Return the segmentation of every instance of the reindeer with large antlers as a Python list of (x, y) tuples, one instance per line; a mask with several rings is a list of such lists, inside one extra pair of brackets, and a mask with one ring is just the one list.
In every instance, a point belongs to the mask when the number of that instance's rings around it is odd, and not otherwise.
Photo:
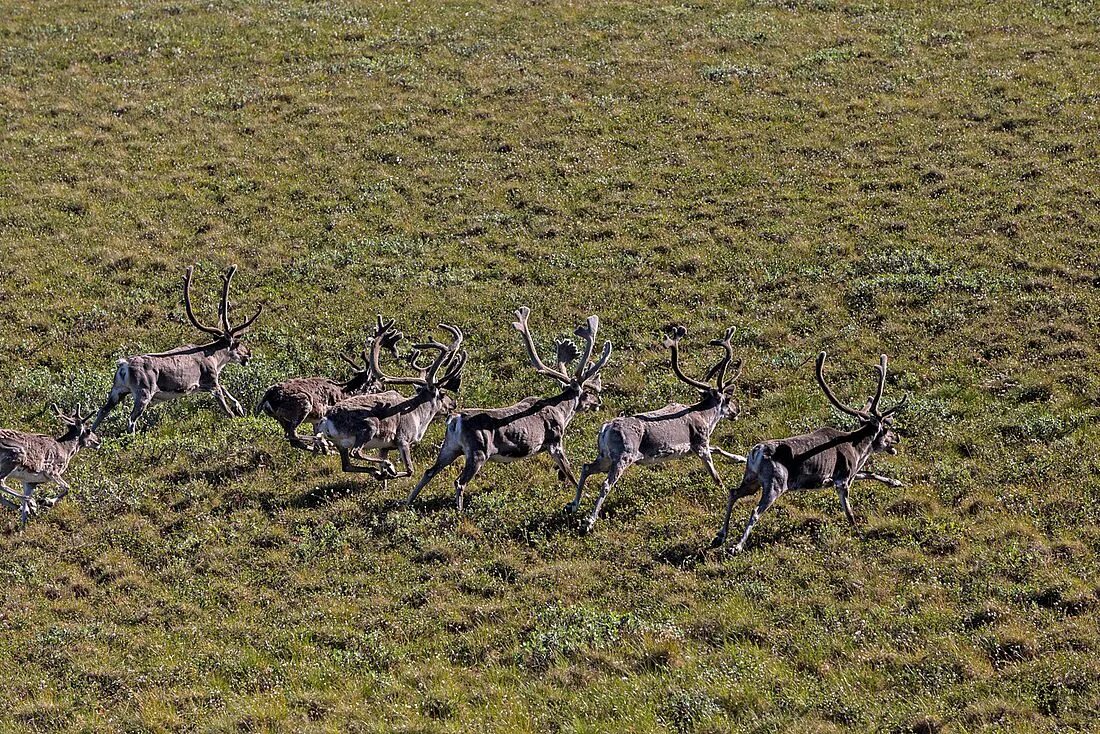
[[(547, 452), (556, 464), (560, 478), (571, 483), (576, 483), (563, 446), (564, 433), (577, 412), (597, 409), (600, 405), (600, 372), (608, 362), (612, 349), (611, 342), (605, 342), (602, 353), (594, 363), (590, 363), (595, 347), (599, 322), (597, 316), (591, 316), (574, 333), (584, 341), (583, 353), (570, 341), (558, 341), (555, 347), (556, 367), (546, 366), (539, 356), (528, 326), (529, 308), (523, 307), (516, 311), (517, 321), (512, 324), (519, 331), (536, 372), (555, 381), (563, 390), (556, 395), (548, 397), (530, 397), (505, 408), (463, 410), (449, 420), (445, 439), (437, 459), (409, 495), (407, 502), (411, 504), (426, 485), (441, 471), (461, 457), (465, 458), (463, 470), (455, 483), (457, 510), (462, 511), (465, 488), (487, 462), (508, 463)], [(567, 366), (579, 357), (577, 366), (571, 374)]]
[[(379, 328), (373, 340), (369, 354), (369, 365), (384, 385), (413, 385), (416, 389), (412, 396), (406, 397), (393, 390), (379, 393), (353, 396), (333, 406), (317, 424), (318, 435), (332, 443), (340, 453), (342, 469), (346, 472), (368, 473), (380, 480), (413, 476), (411, 448), (420, 442), (431, 421), (440, 413), (449, 414), (456, 406), (455, 399), (448, 392), (458, 392), (468, 353), (461, 349), (463, 334), (457, 327), (446, 324), (439, 325), (453, 336), (450, 345), (434, 341), (415, 345), (416, 354), (430, 350), (439, 353), (434, 361), (416, 377), (398, 377), (387, 375), (379, 366), (381, 348), (392, 336), (393, 322), (384, 322), (379, 317)], [(403, 464), (403, 472), (397, 472), (385, 456), (392, 450), (398, 450)], [(376, 468), (353, 464), (352, 451), (362, 460), (380, 466)], [(381, 452), (378, 458), (366, 456), (362, 452), (375, 448)]]
[(583, 466), (573, 501), (565, 508), (570, 513), (579, 509), (585, 483), (591, 474), (607, 473), (600, 493), (586, 527), (590, 532), (597, 522), (601, 508), (611, 489), (629, 467), (635, 464), (650, 465), (694, 455), (698, 456), (717, 485), (725, 488), (712, 460), (712, 451), (736, 460), (734, 455), (710, 444), (710, 438), (719, 421), (725, 418), (736, 419), (740, 409), (732, 395), (742, 367), (741, 360), (734, 361), (731, 343), (734, 327), (727, 329), (723, 338), (714, 340), (709, 344), (722, 347), (723, 355), (700, 380), (687, 376), (679, 365), (679, 342), (687, 333), (683, 326), (673, 326), (667, 332), (662, 346), (671, 350), (671, 367), (677, 378), (699, 391), (699, 401), (691, 405), (672, 403), (658, 410), (614, 419), (604, 424), (598, 435), (598, 456), (594, 461)]
[[(48, 507), (52, 507), (68, 493), (70, 486), (62, 477), (75, 453), (84, 448), (97, 448), (101, 441), (88, 424), (89, 416), (84, 416), (79, 406), (73, 414), (64, 413), (54, 406), (55, 416), (68, 428), (60, 438), (5, 429), (0, 429), (0, 505), (20, 511), (20, 522), (25, 525), (28, 516), (37, 512), (38, 504), (33, 495), (38, 485), (53, 482), (61, 488), (56, 497), (43, 500)], [(23, 494), (15, 492), (5, 483), (9, 477), (23, 483)]]
[(876, 392), (863, 409), (858, 410), (841, 402), (826, 383), (823, 372), (827, 352), (823, 351), (817, 357), (815, 372), (816, 380), (830, 403), (839, 411), (857, 419), (859, 425), (850, 432), (826, 426), (802, 435), (760, 443), (753, 447), (748, 456), (744, 477), (739, 487), (730, 489), (723, 525), (711, 545), (720, 546), (726, 541), (733, 504), (739, 499), (761, 490), (761, 499), (754, 510), (734, 551), (740, 553), (753, 528), (763, 514), (788, 489), (810, 489), (833, 486), (838, 494), (843, 511), (852, 526), (856, 528), (856, 519), (850, 506), (848, 496), (851, 485), (858, 477), (877, 478), (863, 473), (862, 469), (872, 454), (880, 452), (895, 454), (899, 439), (893, 428), (893, 416), (907, 405), (908, 395), (887, 410), (879, 409), (886, 380), (888, 359), (882, 354), (878, 367), (878, 380)]
[[(384, 389), (384, 384), (379, 374), (372, 368), (369, 354), (375, 340), (372, 336), (362, 354), (362, 365), (347, 353), (339, 355), (352, 369), (351, 378), (342, 382), (324, 377), (307, 377), (291, 378), (268, 388), (257, 407), (256, 413), (266, 413), (280, 423), (290, 444), (296, 447), (316, 452), (324, 449), (315, 434), (309, 440), (296, 431), (303, 422), (309, 421), (315, 424), (324, 417), (328, 409), (340, 402), (358, 394), (378, 393)], [(396, 358), (400, 357), (396, 346), (403, 336), (400, 332), (387, 331), (382, 346)]]
[(153, 403), (168, 401), (197, 392), (211, 392), (227, 415), (246, 415), (243, 408), (220, 382), (221, 371), (230, 363), (247, 364), (252, 352), (241, 342), (241, 337), (253, 324), (264, 309), (260, 305), (254, 315), (234, 327), (231, 323), (229, 293), (237, 267), (232, 266), (223, 274), (221, 300), (218, 308), (219, 326), (215, 327), (202, 324), (195, 316), (191, 305), (190, 290), (194, 266), (186, 268), (183, 285), (185, 311), (188, 319), (195, 328), (212, 337), (212, 341), (202, 345), (187, 345), (168, 352), (134, 356), (119, 360), (111, 391), (106, 402), (97, 415), (92, 427), (93, 432), (127, 394), (133, 395), (134, 403), (128, 423), (128, 431), (134, 434), (139, 417)]

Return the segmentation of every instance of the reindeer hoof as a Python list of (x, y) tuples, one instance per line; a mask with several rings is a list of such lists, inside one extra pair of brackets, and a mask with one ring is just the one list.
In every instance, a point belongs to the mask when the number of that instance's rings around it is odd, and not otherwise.
[(569, 502), (564, 506), (563, 511), (567, 514), (574, 514), (579, 509), (579, 503)]
[(720, 533), (712, 539), (710, 546), (712, 548), (717, 548), (721, 546), (725, 543), (727, 535)]

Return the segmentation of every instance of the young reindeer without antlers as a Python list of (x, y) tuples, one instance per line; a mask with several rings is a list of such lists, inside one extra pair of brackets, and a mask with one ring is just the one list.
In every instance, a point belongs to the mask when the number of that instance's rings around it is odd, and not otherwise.
[(802, 435), (760, 443), (753, 447), (748, 456), (744, 477), (739, 487), (730, 489), (723, 525), (711, 545), (720, 546), (726, 541), (733, 504), (740, 498), (751, 495), (759, 489), (762, 494), (759, 504), (754, 510), (734, 551), (741, 552), (753, 527), (776, 499), (789, 489), (813, 489), (832, 485), (837, 491), (844, 512), (851, 525), (856, 528), (856, 520), (849, 503), (848, 495), (850, 486), (861, 474), (861, 470), (873, 453), (884, 452), (895, 455), (898, 437), (893, 430), (893, 415), (907, 405), (908, 395), (889, 409), (880, 412), (879, 405), (885, 385), (888, 359), (882, 354), (878, 368), (878, 382), (875, 394), (861, 411), (841, 403), (826, 383), (823, 374), (826, 352), (822, 351), (817, 358), (815, 372), (816, 380), (830, 403), (838, 410), (857, 419), (860, 423), (854, 431), (825, 427)]
[[(429, 424), (440, 413), (449, 414), (456, 406), (455, 399), (446, 392), (457, 392), (461, 382), (461, 374), (467, 359), (467, 353), (460, 350), (463, 339), (461, 330), (451, 325), (439, 324), (453, 336), (450, 346), (435, 341), (414, 345), (417, 352), (432, 350), (439, 352), (434, 362), (417, 377), (395, 377), (385, 374), (379, 366), (380, 350), (392, 337), (393, 322), (384, 322), (379, 317), (379, 328), (371, 345), (369, 364), (384, 385), (412, 385), (417, 388), (412, 396), (406, 397), (393, 390), (374, 394), (357, 395), (340, 402), (328, 410), (324, 418), (317, 423), (318, 435), (334, 444), (341, 457), (342, 469), (346, 472), (370, 473), (378, 480), (413, 476), (411, 447), (420, 442)], [(398, 450), (403, 464), (403, 471), (399, 474), (385, 457), (392, 450)], [(364, 461), (379, 465), (379, 469), (356, 465), (352, 461), (352, 450)], [(361, 452), (376, 448), (381, 454), (376, 458), (365, 456)]]
[(251, 357), (250, 351), (240, 340), (264, 310), (260, 305), (255, 314), (237, 326), (231, 326), (229, 295), (232, 281), (237, 269), (234, 264), (222, 275), (223, 287), (218, 311), (219, 327), (206, 326), (196, 319), (191, 305), (190, 288), (194, 267), (188, 267), (184, 279), (184, 302), (187, 318), (195, 328), (213, 337), (213, 341), (202, 345), (187, 345), (168, 352), (135, 356), (119, 360), (111, 392), (92, 425), (93, 432), (127, 394), (133, 395), (134, 403), (128, 423), (128, 432), (134, 433), (139, 418), (150, 404), (172, 400), (196, 392), (211, 392), (227, 415), (245, 416), (245, 410), (220, 382), (220, 373), (230, 363), (246, 364)]
[[(328, 409), (347, 398), (360, 394), (378, 393), (384, 389), (382, 379), (371, 366), (369, 354), (375, 340), (372, 336), (362, 354), (363, 363), (359, 365), (354, 358), (346, 354), (339, 355), (352, 369), (352, 375), (348, 380), (341, 382), (324, 377), (309, 377), (291, 378), (268, 388), (256, 409), (257, 414), (264, 413), (274, 418), (282, 427), (290, 444), (298, 448), (318, 452), (324, 449), (315, 436), (305, 437), (297, 432), (299, 426), (306, 421), (316, 422), (323, 418)], [(396, 346), (403, 336), (400, 332), (389, 331), (382, 346), (396, 358), (400, 357)]]
[[(38, 485), (54, 481), (60, 488), (57, 497), (43, 501), (51, 508), (66, 495), (70, 488), (62, 477), (74, 455), (83, 448), (97, 448), (101, 441), (87, 424), (89, 417), (83, 416), (79, 407), (73, 414), (63, 413), (54, 405), (55, 416), (68, 428), (60, 438), (0, 429), (0, 504), (11, 509), (19, 509), (21, 524), (25, 524), (29, 515), (37, 512), (38, 506), (33, 494)], [(10, 489), (4, 481), (13, 478), (24, 483), (22, 496)]]
[[(528, 326), (529, 308), (523, 307), (514, 312), (518, 320), (512, 324), (520, 333), (536, 372), (557, 382), (563, 388), (559, 394), (549, 397), (530, 397), (505, 408), (463, 410), (449, 420), (445, 439), (436, 462), (427, 471), (408, 497), (407, 503), (411, 504), (426, 485), (441, 471), (460, 457), (464, 457), (464, 469), (455, 483), (457, 511), (462, 511), (465, 488), (487, 461), (506, 463), (548, 452), (558, 468), (560, 478), (571, 483), (575, 480), (563, 447), (564, 432), (577, 412), (600, 407), (600, 372), (607, 363), (612, 350), (611, 342), (605, 342), (601, 356), (596, 362), (588, 364), (594, 351), (599, 323), (595, 315), (573, 332), (585, 342), (584, 351), (580, 353), (572, 342), (565, 340), (556, 342), (556, 368), (549, 368), (540, 359)], [(571, 376), (567, 366), (579, 357), (578, 365)]]
[[(723, 357), (706, 373), (705, 380), (714, 380), (713, 384), (689, 377), (682, 372), (678, 359), (679, 342), (687, 333), (683, 326), (674, 326), (668, 330), (663, 345), (671, 351), (671, 368), (678, 379), (700, 391), (700, 401), (690, 406), (674, 403), (655, 411), (616, 418), (604, 424), (598, 435), (598, 457), (583, 467), (574, 499), (565, 509), (574, 513), (579, 507), (587, 477), (596, 473), (607, 473), (606, 479), (587, 524), (587, 531), (591, 531), (597, 522), (601, 508), (611, 489), (632, 464), (649, 465), (685, 457), (693, 453), (699, 457), (717, 485), (724, 489), (723, 481), (712, 463), (712, 451), (736, 461), (736, 456), (710, 445), (711, 435), (721, 418), (737, 418), (740, 408), (731, 396), (742, 367), (741, 359), (733, 362), (730, 340), (735, 329), (730, 327), (722, 338), (709, 343), (723, 348)], [(727, 376), (731, 363), (735, 364), (733, 375)]]

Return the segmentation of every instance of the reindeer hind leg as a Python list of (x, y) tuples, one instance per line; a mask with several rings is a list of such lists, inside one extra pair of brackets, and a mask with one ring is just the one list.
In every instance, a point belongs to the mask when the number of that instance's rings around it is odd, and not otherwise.
[(467, 456), (463, 470), (455, 483), (455, 495), (457, 512), (461, 513), (463, 509), (465, 488), (476, 475), (487, 461), (489, 456), (484, 452), (475, 452)]
[(762, 495), (757, 507), (753, 511), (740, 540), (734, 548), (734, 552), (739, 553), (743, 550), (746, 541), (755, 525), (762, 516), (786, 489), (787, 477), (785, 471), (781, 471), (777, 466), (766, 466), (761, 477)]
[(724, 544), (727, 537), (733, 507), (738, 500), (754, 493), (760, 485), (758, 476), (747, 468), (745, 474), (740, 484), (736, 487), (730, 486), (723, 523), (718, 533), (712, 541), (712, 547), (718, 547)]
[(586, 532), (591, 532), (595, 526), (604, 503), (611, 489), (618, 481), (625, 472), (634, 462), (632, 459), (619, 458), (621, 459), (613, 465), (612, 465), (603, 484), (602, 488), (586, 527)]
[(417, 484), (411, 491), (406, 501), (406, 505), (411, 505), (416, 499), (424, 487), (431, 482), (438, 473), (456, 461), (462, 454), (460, 450), (450, 449), (444, 444), (434, 464), (426, 470), (423, 476)]

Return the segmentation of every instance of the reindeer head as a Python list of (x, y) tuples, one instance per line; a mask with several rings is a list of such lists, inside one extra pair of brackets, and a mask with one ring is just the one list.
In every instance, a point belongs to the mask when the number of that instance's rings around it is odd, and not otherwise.
[(79, 405), (72, 414), (64, 412), (56, 405), (51, 405), (52, 409), (56, 418), (68, 428), (60, 440), (64, 441), (75, 440), (79, 448), (100, 448), (101, 440), (88, 424), (92, 415), (84, 415)]
[(823, 351), (817, 356), (815, 374), (817, 381), (830, 403), (841, 412), (854, 417), (859, 421), (861, 426), (869, 426), (874, 428), (874, 435), (872, 441), (872, 451), (897, 454), (896, 447), (900, 440), (893, 428), (893, 416), (907, 405), (909, 396), (905, 395), (898, 403), (882, 412), (879, 407), (885, 385), (888, 361), (887, 355), (880, 355), (880, 363), (876, 368), (878, 375), (877, 390), (861, 411), (841, 403), (825, 381), (823, 371), (827, 353)]
[[(590, 364), (595, 347), (599, 324), (598, 316), (590, 316), (583, 325), (577, 328), (573, 333), (584, 341), (584, 351), (578, 349), (574, 343), (568, 340), (558, 340), (555, 344), (555, 368), (547, 367), (538, 355), (528, 324), (530, 309), (525, 306), (514, 312), (518, 320), (512, 324), (521, 334), (532, 363), (537, 373), (553, 379), (565, 388), (575, 390), (578, 397), (578, 410), (598, 410), (602, 404), (600, 394), (602, 386), (599, 374), (608, 361), (613, 348), (611, 342), (606, 340), (599, 359)], [(578, 359), (575, 371), (571, 375), (567, 366)]]
[[(671, 366), (674, 373), (681, 381), (697, 389), (703, 398), (713, 400), (720, 410), (722, 417), (736, 419), (740, 412), (740, 404), (732, 397), (744, 363), (739, 359), (733, 361), (733, 351), (730, 341), (737, 328), (732, 326), (726, 330), (723, 337), (710, 340), (709, 345), (723, 347), (723, 355), (706, 373), (703, 380), (694, 379), (684, 374), (679, 363), (679, 342), (686, 334), (686, 328), (681, 325), (672, 325), (666, 329), (662, 345), (671, 351)], [(735, 368), (733, 374), (728, 376), (731, 362)]]
[[(379, 314), (377, 329), (370, 348), (369, 364), (380, 380), (387, 385), (414, 385), (419, 393), (440, 404), (440, 411), (448, 414), (456, 408), (456, 400), (447, 392), (456, 392), (460, 389), (462, 372), (468, 357), (467, 351), (461, 349), (464, 336), (458, 327), (443, 323), (438, 325), (451, 334), (452, 340), (449, 345), (433, 340), (415, 345), (410, 362), (421, 374), (417, 377), (398, 377), (387, 375), (379, 367), (379, 358), (382, 347), (392, 340), (394, 332), (393, 319), (387, 322)], [(438, 355), (430, 365), (422, 366), (417, 364), (417, 357), (427, 350), (437, 351)]]
[(229, 296), (232, 280), (237, 270), (237, 266), (233, 265), (226, 270), (222, 277), (223, 284), (221, 299), (218, 309), (219, 327), (212, 327), (200, 323), (194, 315), (190, 295), (190, 288), (193, 275), (194, 266), (189, 266), (186, 270), (184, 281), (184, 300), (186, 315), (194, 327), (215, 338), (213, 344), (223, 346), (227, 349), (229, 361), (245, 365), (251, 358), (251, 351), (241, 343), (240, 337), (247, 332), (262, 312), (264, 307), (260, 305), (254, 315), (237, 326), (232, 326), (230, 320), (230, 307)]
[[(351, 377), (340, 385), (344, 390), (346, 394), (379, 392), (385, 387), (381, 377), (375, 372), (371, 365), (370, 355), (375, 339), (372, 335), (367, 341), (366, 346), (361, 353), (362, 359), (361, 363), (347, 353), (339, 355), (352, 369)], [(403, 338), (403, 333), (396, 331), (390, 331), (383, 338), (381, 348), (386, 350), (396, 359), (400, 359), (398, 344)], [(412, 358), (415, 359), (415, 353)]]

